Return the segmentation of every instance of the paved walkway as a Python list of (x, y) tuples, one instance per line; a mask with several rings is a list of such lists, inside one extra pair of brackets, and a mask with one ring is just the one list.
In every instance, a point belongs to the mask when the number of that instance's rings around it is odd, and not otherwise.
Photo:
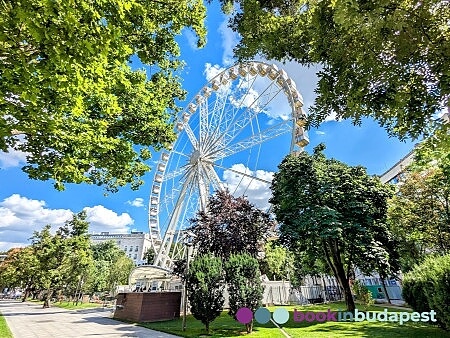
[(49, 338), (108, 337), (169, 338), (176, 338), (176, 336), (117, 321), (110, 318), (112, 314), (110, 309), (103, 309), (69, 310), (53, 307), (44, 310), (41, 305), (30, 303), (11, 300), (0, 300), (0, 310), (15, 338)]

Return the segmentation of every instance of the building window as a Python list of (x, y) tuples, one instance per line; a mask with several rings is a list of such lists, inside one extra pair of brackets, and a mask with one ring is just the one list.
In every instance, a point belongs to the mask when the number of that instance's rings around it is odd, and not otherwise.
[(130, 246), (130, 250), (128, 251), (132, 252), (133, 248), (134, 247)]
[(124, 246), (124, 250), (126, 253), (127, 249), (127, 246)]
[(137, 245), (135, 248), (135, 252), (138, 252), (139, 251), (139, 247)]
[(136, 261), (137, 257), (137, 254), (134, 254), (134, 258)]

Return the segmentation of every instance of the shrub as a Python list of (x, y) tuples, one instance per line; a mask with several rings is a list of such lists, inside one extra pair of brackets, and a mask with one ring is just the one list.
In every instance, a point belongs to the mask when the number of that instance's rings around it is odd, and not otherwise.
[(422, 264), (417, 266), (405, 275), (403, 283), (403, 296), (406, 302), (412, 306), (415, 311), (420, 312), (428, 311), (432, 310), (436, 311), (436, 317), (440, 326), (448, 330), (450, 329), (450, 307), (447, 305), (450, 304), (450, 255), (439, 257), (428, 257)]
[(221, 259), (211, 254), (196, 256), (189, 268), (187, 276), (187, 286), (192, 315), (203, 323), (207, 332), (209, 333), (209, 327), (211, 322), (220, 315), (223, 309), (224, 299), (223, 295), (225, 286), (223, 268)]
[[(230, 308), (229, 315), (235, 318), (237, 312), (239, 308), (244, 307), (248, 308), (254, 312), (258, 308), (261, 306), (261, 301), (263, 293), (263, 287), (261, 283), (259, 265), (257, 259), (247, 254), (232, 254), (225, 265), (226, 278), (228, 289), (230, 295), (229, 304)], [(253, 328), (253, 321), (245, 325), (246, 326), (247, 333), (251, 333)]]
[(371, 306), (374, 302), (373, 297), (372, 299), (372, 294), (366, 286), (362, 284), (362, 282), (358, 280), (355, 280), (352, 286), (352, 288), (357, 300), (363, 304), (366, 309), (367, 310), (369, 306)]

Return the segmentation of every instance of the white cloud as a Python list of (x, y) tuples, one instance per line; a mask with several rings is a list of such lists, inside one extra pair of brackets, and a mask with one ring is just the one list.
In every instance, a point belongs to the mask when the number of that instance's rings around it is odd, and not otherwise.
[(44, 225), (51, 224), (56, 228), (64, 224), (64, 222), (72, 217), (72, 211), (65, 209), (47, 209), (44, 201), (40, 200), (34, 200), (23, 197), (17, 194), (13, 194), (0, 202), (0, 237), (2, 241), (0, 248), (4, 250), (10, 247), (19, 246), (24, 246), (30, 243), (29, 240), (34, 231), (40, 231)]
[(132, 201), (127, 201), (127, 205), (128, 204), (135, 207), (144, 207), (144, 199), (142, 198), (136, 198)]
[(258, 99), (259, 95), (257, 91), (255, 89), (251, 88), (247, 91), (245, 91), (245, 94), (237, 98), (230, 96), (230, 103), (234, 106), (238, 108), (246, 107), (250, 108), (255, 111), (257, 111), (260, 109), (260, 105)]
[(15, 167), (20, 166), (25, 163), (26, 163), (26, 159), (27, 153), (20, 151), (14, 150), (10, 148), (9, 147), (8, 152), (4, 152), (0, 151), (0, 168), (5, 169), (11, 167)]
[(338, 120), (336, 116), (336, 113), (334, 112), (332, 113), (325, 118), (324, 122), (337, 121), (337, 122), (341, 121), (340, 119)]
[(194, 50), (198, 50), (198, 48), (197, 43), (198, 39), (196, 35), (192, 30), (186, 29), (183, 31), (183, 35), (186, 39), (190, 48)]
[(107, 231), (115, 233), (126, 233), (129, 229), (129, 225), (135, 224), (133, 220), (128, 213), (123, 213), (119, 215), (115, 212), (100, 205), (92, 207), (86, 207), (82, 210), (86, 211), (87, 219), (90, 223), (90, 232), (97, 232)]
[(321, 135), (320, 136), (327, 134), (325, 132), (317, 130), (316, 132), (315, 130), (315, 134), (317, 135)]
[[(30, 244), (29, 238), (32, 236), (34, 231), (40, 231), (46, 224), (52, 224), (52, 231), (63, 225), (65, 221), (72, 218), (73, 212), (69, 209), (52, 209), (47, 207), (45, 201), (32, 199), (17, 194), (13, 194), (0, 202), (0, 250), (4, 251), (12, 247), (16, 247), (25, 246)], [(84, 209), (87, 213), (87, 220), (91, 223), (89, 232), (100, 232), (104, 231), (115, 232), (129, 232), (129, 226), (135, 223), (130, 216), (126, 213), (119, 215), (115, 212), (104, 207), (100, 205), (91, 208), (87, 207)]]
[[(234, 171), (229, 170), (225, 170), (223, 174), (223, 178), (225, 185), (234, 196), (240, 196), (244, 195), (247, 196), (248, 200), (259, 208), (266, 210), (270, 207), (268, 201), (271, 196), (270, 183), (272, 181), (274, 173), (272, 172), (261, 170), (252, 171), (243, 164), (239, 164), (235, 164), (230, 168)], [(248, 176), (253, 176), (262, 180), (257, 180)], [(238, 174), (243, 172), (245, 175)]]
[(210, 63), (206, 63), (205, 66), (204, 74), (206, 78), (207, 81), (209, 81), (225, 70), (225, 68), (221, 67), (218, 65), (217, 64), (213, 65)]
[(239, 41), (239, 37), (238, 33), (232, 31), (228, 26), (228, 18), (224, 16), (224, 20), (219, 26), (218, 30), (222, 38), (222, 44), (223, 50), (222, 63), (227, 66), (231, 65), (235, 62), (233, 50)]

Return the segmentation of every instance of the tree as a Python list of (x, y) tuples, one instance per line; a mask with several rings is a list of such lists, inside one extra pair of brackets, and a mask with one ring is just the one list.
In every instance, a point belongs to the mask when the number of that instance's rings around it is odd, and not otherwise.
[(148, 248), (146, 252), (144, 253), (144, 257), (143, 257), (146, 262), (146, 264), (150, 265), (153, 264), (155, 257), (155, 252), (153, 248)]
[(304, 252), (309, 256), (318, 259), (324, 258), (343, 290), (348, 310), (353, 312), (355, 308), (349, 282), (355, 266), (366, 272), (377, 271), (384, 276), (391, 271), (397, 271), (397, 258), (392, 238), (386, 224), (387, 200), (392, 194), (391, 187), (380, 182), (379, 178), (367, 175), (365, 169), (359, 166), (352, 167), (333, 159), (327, 159), (323, 153), (325, 146), (321, 144), (315, 148), (312, 155), (303, 152), (297, 156), (288, 155), (279, 166), (279, 172), (275, 174), (271, 187), (273, 194), (271, 201), (277, 219), (280, 224), (281, 242), (295, 252)]
[(270, 218), (269, 214), (258, 209), (243, 197), (234, 197), (227, 191), (219, 191), (209, 198), (207, 210), (198, 212), (197, 216), (191, 220), (191, 227), (189, 228), (195, 235), (193, 243), (199, 254), (206, 253), (211, 253), (226, 260), (233, 253), (247, 253), (256, 258), (261, 250), (269, 229), (273, 228), (274, 223)]
[(76, 290), (80, 280), (86, 279), (86, 275), (92, 263), (92, 258), (89, 243), (88, 229), (89, 223), (85, 221), (86, 217), (85, 211), (74, 215), (72, 219), (65, 222), (65, 224), (57, 230), (55, 235), (52, 235), (50, 225), (46, 225), (40, 232), (35, 232), (32, 238), (32, 248), (38, 262), (38, 268), (39, 274), (36, 283), (40, 289), (45, 290), (44, 303), (43, 307), (49, 307), (51, 298), (55, 291), (66, 289)]
[[(261, 306), (261, 301), (263, 294), (263, 288), (261, 280), (259, 265), (257, 259), (245, 253), (240, 254), (232, 254), (225, 264), (226, 280), (230, 296), (229, 301), (230, 310), (229, 311), (229, 315), (235, 318), (237, 312), (240, 308), (244, 307), (248, 308), (254, 312)], [(250, 323), (246, 324), (247, 333), (251, 333), (253, 326), (253, 319)]]
[(270, 280), (289, 280), (293, 275), (294, 264), (294, 260), (293, 256), (291, 252), (285, 248), (279, 245), (274, 243), (272, 240), (266, 243), (264, 250), (264, 258), (260, 260), (259, 264), (261, 269), (261, 273), (266, 275)]
[(416, 1), (400, 0), (376, 0), (372, 1), (354, 0), (347, 1), (269, 0), (221, 0), (224, 9), (232, 10), (232, 4), (236, 5), (230, 21), (231, 28), (240, 33), (242, 38), (234, 53), (241, 59), (248, 59), (257, 55), (282, 61), (293, 60), (305, 66), (320, 65), (315, 103), (311, 110), (310, 123), (316, 126), (328, 116), (334, 114), (339, 118), (350, 118), (356, 123), (360, 123), (362, 117), (373, 117), (393, 135), (416, 138), (426, 132), (434, 115), (444, 107), (449, 106), (450, 88), (450, 33), (448, 29), (450, 10), (447, 1), (439, 0)]
[(416, 265), (421, 263), (428, 254), (444, 255), (450, 252), (450, 189), (449, 178), (443, 173), (439, 167), (431, 167), (422, 171), (413, 171), (407, 172), (405, 178), (399, 186), (397, 194), (389, 201), (388, 220), (391, 230), (399, 244), (398, 245), (402, 266), (402, 271), (406, 272), (410, 270)]
[(114, 241), (107, 241), (90, 246), (91, 247), (95, 264), (94, 270), (89, 279), (88, 286), (90, 292), (113, 292), (117, 285), (122, 285), (127, 284), (129, 275), (135, 266), (132, 260), (126, 256), (125, 252), (120, 249)]
[(39, 273), (38, 268), (38, 263), (31, 247), (26, 247), (24, 248), (15, 248), (8, 250), (5, 260), (0, 263), (0, 286), (3, 286), (11, 288), (18, 287), (23, 287), (25, 290), (23, 297), (24, 302), (30, 291), (34, 286), (36, 278)]
[(189, 301), (191, 305), (191, 311), (194, 318), (201, 321), (205, 326), (207, 333), (209, 333), (210, 323), (222, 313), (224, 302), (224, 297), (223, 295), (225, 286), (222, 262), (220, 258), (216, 257), (212, 254), (197, 255), (190, 265), (187, 277), (187, 289), (189, 296)]
[[(56, 189), (64, 190), (64, 183), (87, 183), (101, 185), (112, 191), (129, 183), (134, 189), (143, 183), (140, 178), (150, 168), (143, 162), (151, 156), (148, 147), (160, 149), (169, 145), (175, 138), (172, 125), (177, 108), (176, 101), (185, 97), (176, 73), (183, 64), (179, 59), (180, 50), (175, 38), (185, 28), (190, 28), (197, 34), (199, 47), (205, 43), (205, 8), (202, 0), (160, 0), (56, 1), (29, 0), (25, 1), (3, 1), (0, 5), (0, 60), (0, 151), (19, 150), (27, 153), (27, 164), (23, 169), (31, 179), (54, 180)], [(131, 69), (132, 56), (150, 67), (150, 73)]]

